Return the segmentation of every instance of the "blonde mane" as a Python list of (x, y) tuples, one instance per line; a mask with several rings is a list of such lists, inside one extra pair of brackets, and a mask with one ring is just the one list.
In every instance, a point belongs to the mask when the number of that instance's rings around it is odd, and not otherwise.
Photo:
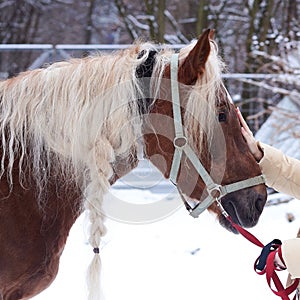
[[(186, 130), (186, 134), (190, 141), (190, 145), (194, 145), (195, 148), (201, 155), (203, 142), (206, 138), (208, 146), (210, 145), (214, 132), (218, 126), (217, 117), (216, 119), (218, 103), (221, 103), (221, 97), (224, 92), (223, 89), (223, 85), (221, 76), (225, 66), (218, 54), (217, 46), (214, 41), (211, 41), (211, 51), (205, 66), (205, 70), (203, 74), (199, 76), (194, 86), (191, 87), (191, 92), (187, 101), (185, 109), (184, 123)], [(183, 57), (185, 57), (196, 43), (193, 43), (183, 50)]]
[[(102, 208), (103, 196), (109, 188), (109, 180), (113, 174), (112, 166), (118, 157), (128, 157), (137, 146), (138, 139), (141, 135), (142, 121), (137, 100), (142, 98), (143, 90), (136, 76), (136, 68), (146, 60), (150, 51), (156, 48), (150, 43), (140, 43), (126, 50), (107, 55), (97, 55), (85, 58), (56, 63), (46, 68), (25, 72), (14, 78), (0, 82), (0, 127), (2, 150), (0, 177), (7, 175), (12, 186), (12, 172), (17, 156), (19, 160), (20, 181), (26, 180), (23, 176), (23, 168), (32, 161), (34, 174), (39, 184), (39, 193), (47, 183), (51, 169), (56, 167), (66, 181), (73, 180), (84, 194), (84, 206), (89, 211), (90, 227), (89, 241), (94, 250), (99, 248), (101, 237), (105, 234), (104, 215)], [(215, 110), (216, 98), (220, 90), (222, 65), (216, 50), (213, 46), (203, 75), (192, 88), (187, 104), (184, 121), (189, 138), (200, 147), (202, 139), (191, 133), (199, 132), (199, 124), (205, 124), (204, 131), (210, 135), (213, 118), (211, 112)], [(156, 55), (153, 82), (156, 91), (158, 91), (165, 67), (169, 62), (172, 51), (165, 49)], [(89, 299), (99, 299), (98, 285), (99, 281), (100, 256), (96, 253), (90, 267), (89, 292)], [(181, 50), (180, 59), (186, 58), (194, 43)], [(40, 196), (40, 206), (44, 199)], [(191, 111), (196, 120), (190, 117)]]
[[(221, 98), (224, 92), (224, 88), (221, 75), (226, 66), (218, 55), (218, 49), (216, 43), (211, 39), (211, 51), (205, 66), (205, 70), (203, 74), (199, 76), (195, 84), (191, 86), (185, 86), (179, 83), (179, 84), (183, 90), (188, 91), (187, 99), (183, 102), (181, 98), (181, 105), (183, 105), (185, 110), (183, 125), (184, 123), (185, 133), (189, 140), (190, 145), (193, 145), (200, 156), (203, 149), (203, 141), (206, 140), (209, 146), (214, 134), (214, 131), (218, 125), (216, 114), (218, 104), (221, 103)], [(151, 96), (155, 100), (159, 93), (162, 77), (166, 65), (170, 64), (170, 58), (173, 52), (166, 51), (157, 62), (154, 71), (154, 75), (152, 79), (152, 88), (154, 95)], [(184, 59), (185, 59), (196, 44), (196, 40), (189, 45), (181, 49), (179, 56), (179, 66)]]

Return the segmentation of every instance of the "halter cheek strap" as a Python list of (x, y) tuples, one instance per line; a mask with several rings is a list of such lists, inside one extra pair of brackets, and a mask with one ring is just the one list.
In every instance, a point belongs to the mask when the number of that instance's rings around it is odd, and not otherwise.
[(220, 199), (227, 194), (235, 191), (265, 183), (265, 179), (263, 175), (258, 176), (241, 181), (226, 185), (221, 185), (214, 182), (210, 175), (206, 170), (193, 150), (189, 145), (183, 129), (181, 112), (179, 95), (178, 78), (178, 62), (179, 54), (173, 54), (171, 58), (171, 85), (172, 99), (173, 115), (175, 131), (175, 137), (173, 142), (175, 149), (170, 174), (170, 181), (177, 186), (177, 180), (183, 151), (193, 165), (197, 172), (205, 183), (208, 194), (205, 200), (193, 207), (190, 206), (179, 188), (177, 188), (183, 200), (185, 205), (191, 214), (195, 219), (215, 201), (217, 201), (218, 205), (221, 209), (223, 214), (226, 216), (227, 214), (220, 202)]

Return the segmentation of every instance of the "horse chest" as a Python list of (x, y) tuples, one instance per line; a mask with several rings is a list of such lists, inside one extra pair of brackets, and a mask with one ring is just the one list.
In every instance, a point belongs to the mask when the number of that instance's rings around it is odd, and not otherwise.
[(26, 189), (15, 183), (12, 190), (6, 198), (2, 196), (8, 189), (6, 180), (1, 180), (0, 187), (2, 197), (0, 203), (0, 294), (4, 300), (10, 300), (25, 299), (33, 296), (48, 287), (55, 277), (58, 271), (59, 259), (66, 242), (69, 231), (71, 227), (80, 213), (80, 199), (76, 190), (69, 194), (59, 191), (59, 197), (50, 189), (47, 194), (49, 195), (44, 208), (39, 207), (35, 194), (34, 188)]

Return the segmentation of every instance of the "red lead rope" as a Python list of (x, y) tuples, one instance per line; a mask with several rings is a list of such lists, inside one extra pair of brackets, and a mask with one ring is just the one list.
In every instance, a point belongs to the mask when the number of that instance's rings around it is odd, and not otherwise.
[[(281, 246), (280, 248), (281, 243), (279, 240), (275, 240), (267, 245), (265, 246), (253, 235), (245, 229), (234, 223), (229, 215), (225, 216), (235, 229), (248, 240), (259, 247), (263, 248), (261, 256), (256, 260), (254, 265), (254, 269), (257, 274), (262, 275), (266, 274), (266, 278), (269, 286), (273, 293), (278, 296), (283, 300), (290, 300), (289, 295), (297, 289), (299, 283), (299, 279), (295, 279), (293, 283), (289, 287), (285, 288), (281, 282), (276, 272), (277, 271), (281, 271), (283, 270), (275, 266), (274, 261), (277, 249), (280, 258), (281, 256)], [(265, 263), (263, 263), (263, 267), (258, 269), (258, 263), (263, 255), (265, 258)], [(274, 290), (272, 287), (272, 282), (276, 288)], [(293, 299), (296, 300), (296, 294)]]

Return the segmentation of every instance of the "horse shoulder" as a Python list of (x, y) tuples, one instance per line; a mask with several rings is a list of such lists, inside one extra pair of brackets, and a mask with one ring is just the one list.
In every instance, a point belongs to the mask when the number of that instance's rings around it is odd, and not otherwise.
[(60, 257), (66, 242), (71, 227), (80, 213), (80, 194), (75, 187), (70, 187), (68, 191), (65, 190), (65, 185), (58, 186), (54, 182), (49, 184), (47, 195), (44, 206), (41, 206), (37, 200), (36, 193), (34, 187), (26, 188), (22, 187), (17, 181), (14, 182), (12, 190), (10, 192), (6, 178), (0, 181), (1, 200), (0, 201), (0, 275), (0, 294), (3, 293), (3, 299), (21, 299), (34, 296), (50, 285), (57, 275)]

